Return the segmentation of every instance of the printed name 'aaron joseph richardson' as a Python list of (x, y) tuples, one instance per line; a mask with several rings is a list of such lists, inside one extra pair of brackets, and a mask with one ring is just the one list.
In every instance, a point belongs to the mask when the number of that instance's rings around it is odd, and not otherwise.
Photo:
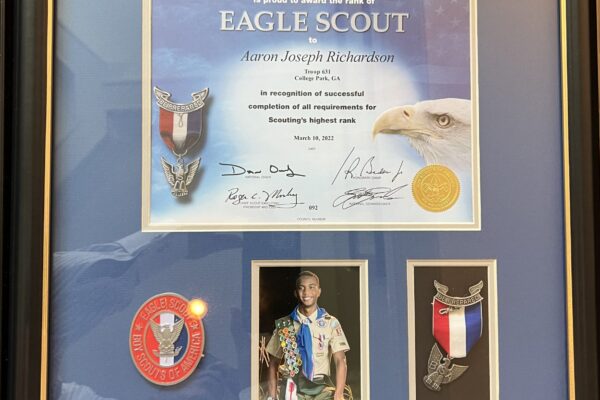
[(339, 51), (329, 51), (325, 53), (319, 50), (315, 52), (307, 53), (294, 53), (288, 50), (283, 53), (253, 53), (248, 50), (243, 55), (240, 60), (244, 62), (280, 62), (303, 63), (307, 65), (314, 63), (344, 63), (348, 62), (355, 63), (393, 63), (395, 58), (394, 54), (382, 54), (375, 51), (368, 53), (357, 53), (350, 51), (343, 52)]

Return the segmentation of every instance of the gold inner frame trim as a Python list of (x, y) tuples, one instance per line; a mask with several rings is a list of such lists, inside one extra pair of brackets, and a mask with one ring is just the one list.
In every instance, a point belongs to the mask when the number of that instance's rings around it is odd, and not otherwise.
[(46, 2), (47, 12), (47, 22), (46, 33), (47, 37), (46, 50), (46, 87), (45, 132), (45, 142), (44, 161), (45, 165), (44, 176), (44, 184), (43, 249), (42, 306), (40, 368), (40, 400), (47, 400), (48, 376), (49, 341), (49, 316), (50, 256), (51, 234), (50, 223), (51, 225), (51, 197), (52, 189), (51, 185), (52, 167), (52, 143), (53, 79), (54, 31), (54, 0), (49, 0)]
[(560, 23), (561, 57), (562, 111), (563, 156), (564, 225), (565, 243), (565, 274), (566, 296), (567, 338), (568, 370), (568, 384), (569, 400), (576, 400), (576, 393), (574, 343), (573, 308), (572, 252), (571, 237), (571, 213), (570, 190), (569, 125), (569, 111), (568, 107), (569, 103), (568, 90), (568, 58), (567, 33), (567, 0), (560, 0)]

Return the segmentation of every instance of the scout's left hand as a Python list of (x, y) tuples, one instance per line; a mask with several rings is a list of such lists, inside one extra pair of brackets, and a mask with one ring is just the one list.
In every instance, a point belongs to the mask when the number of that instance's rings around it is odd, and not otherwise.
[(336, 391), (334, 394), (334, 400), (344, 400), (343, 393), (344, 392), (340, 392)]

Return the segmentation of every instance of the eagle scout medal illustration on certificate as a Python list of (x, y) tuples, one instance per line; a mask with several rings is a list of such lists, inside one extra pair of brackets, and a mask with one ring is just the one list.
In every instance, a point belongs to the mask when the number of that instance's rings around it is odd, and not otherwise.
[(160, 135), (164, 143), (176, 158), (176, 165), (171, 164), (162, 156), (161, 162), (165, 176), (171, 188), (172, 195), (176, 197), (186, 197), (189, 193), (189, 187), (192, 183), (200, 165), (200, 158), (186, 164), (184, 158), (199, 142), (202, 132), (202, 125), (204, 101), (208, 95), (208, 88), (192, 94), (193, 102), (186, 104), (180, 104), (170, 101), (171, 94), (156, 87), (154, 92), (160, 112), (159, 117)]
[[(266, 350), (270, 355), (267, 399), (306, 400), (312, 399), (325, 400), (329, 399), (340, 400), (351, 398), (351, 392), (347, 392), (346, 381), (347, 366), (345, 354), (350, 348), (341, 325), (337, 319), (317, 304), (321, 291), (319, 279), (314, 272), (304, 271), (298, 275), (295, 294), (299, 303), (290, 314), (276, 321), (273, 335), (267, 345)], [(336, 372), (335, 377), (331, 376), (331, 362), (335, 363)]]
[(163, 386), (171, 386), (183, 381), (189, 377), (195, 370), (203, 355), (205, 339), (202, 319), (206, 313), (206, 305), (202, 300), (196, 299), (189, 301), (182, 296), (172, 293), (166, 293), (152, 297), (143, 304), (135, 316), (132, 323), (129, 340), (132, 359), (135, 366), (143, 377), (152, 383)]
[(441, 391), (443, 385), (453, 382), (466, 372), (469, 367), (452, 363), (454, 359), (465, 358), (481, 337), (483, 331), (482, 310), (482, 303), (483, 297), (479, 294), (484, 285), (482, 281), (468, 288), (470, 295), (466, 297), (452, 297), (448, 294), (449, 288), (434, 280), (434, 285), (437, 291), (432, 304), (433, 322), (433, 334), (437, 342), (445, 352), (446, 356), (441, 352), (437, 344), (434, 344), (429, 356), (428, 373), (423, 379), (424, 384), (432, 391)]
[[(142, 231), (150, 231), (391, 230), (480, 230), (479, 122), (476, 0), (377, 0), (368, 5), (358, 1), (191, 1), (148, 0), (145, 16), (148, 35), (144, 56), (147, 74), (144, 78), (144, 151), (142, 189)], [(198, 87), (198, 81), (211, 88), (210, 107), (204, 109), (207, 135), (202, 136), (202, 166), (190, 153), (182, 159), (196, 138), (195, 120), (201, 117), (207, 91), (193, 92), (191, 105), (171, 102), (170, 96), (180, 99)], [(175, 157), (165, 156), (164, 143)], [(179, 35), (171, 33), (176, 19)]]

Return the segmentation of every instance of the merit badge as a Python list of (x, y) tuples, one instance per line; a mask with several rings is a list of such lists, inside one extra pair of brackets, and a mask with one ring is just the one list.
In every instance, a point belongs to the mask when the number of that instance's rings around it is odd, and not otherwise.
[(165, 176), (171, 187), (171, 194), (176, 197), (184, 197), (188, 195), (190, 186), (196, 174), (200, 164), (200, 157), (186, 164), (184, 157), (199, 141), (201, 137), (204, 101), (208, 95), (208, 88), (191, 94), (193, 101), (184, 105), (170, 101), (171, 94), (156, 87), (154, 92), (159, 108), (159, 127), (162, 140), (176, 158), (176, 164), (172, 165), (165, 158), (161, 157), (161, 162)]
[(198, 298), (190, 301), (180, 295), (172, 293), (164, 293), (151, 298), (142, 305), (136, 314), (131, 325), (129, 340), (132, 359), (136, 367), (142, 376), (153, 383), (164, 386), (174, 385), (188, 378), (196, 368), (202, 356), (205, 340), (203, 324), (201, 320), (207, 312), (206, 304)]
[[(428, 373), (423, 379), (425, 386), (432, 391), (441, 391), (442, 385), (447, 384), (459, 378), (469, 367), (456, 364), (452, 365), (452, 360), (456, 358), (465, 358), (469, 352), (481, 337), (483, 328), (482, 313), (482, 303), (483, 297), (479, 294), (483, 287), (483, 281), (469, 288), (470, 295), (466, 297), (450, 297), (447, 293), (450, 288), (435, 281), (434, 285), (437, 291), (432, 303), (433, 309), (433, 334), (437, 342), (431, 350), (428, 362)], [(443, 355), (437, 344), (441, 346), (447, 355)]]
[(450, 169), (441, 165), (430, 165), (421, 169), (415, 176), (412, 183), (413, 196), (416, 202), (424, 209), (431, 212), (441, 212), (450, 209), (456, 202), (460, 194), (460, 183), (454, 172)]

